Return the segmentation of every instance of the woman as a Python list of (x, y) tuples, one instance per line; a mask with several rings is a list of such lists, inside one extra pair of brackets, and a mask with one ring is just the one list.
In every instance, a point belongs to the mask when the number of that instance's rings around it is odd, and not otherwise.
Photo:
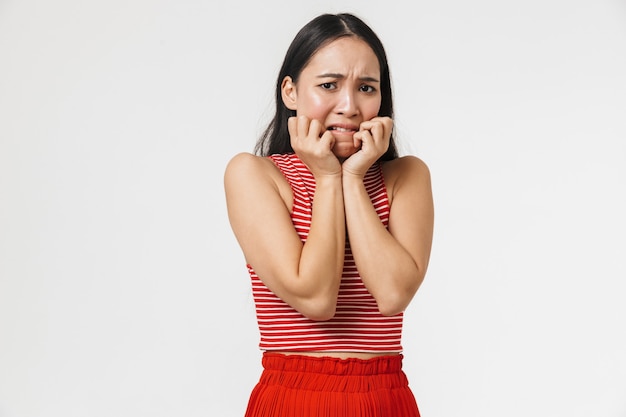
[(246, 416), (347, 416), (419, 416), (418, 407), (401, 368), (402, 356), (401, 336), (402, 314), (417, 291), (426, 273), (432, 240), (433, 206), (428, 166), (414, 156), (399, 157), (393, 139), (393, 107), (389, 71), (385, 51), (378, 37), (362, 20), (350, 14), (324, 15), (312, 20), (300, 30), (287, 51), (276, 85), (276, 114), (256, 146), (256, 154), (240, 153), (229, 162), (225, 174), (225, 187), (230, 223), (248, 263), (261, 338), (264, 371), (249, 400)]

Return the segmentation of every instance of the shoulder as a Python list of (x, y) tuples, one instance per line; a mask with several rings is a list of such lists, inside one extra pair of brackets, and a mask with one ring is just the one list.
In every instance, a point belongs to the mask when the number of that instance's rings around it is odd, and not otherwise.
[(225, 180), (245, 177), (251, 179), (275, 175), (277, 168), (271, 160), (267, 157), (254, 155), (246, 152), (236, 154), (232, 157), (226, 166), (225, 173)]
[(431, 184), (430, 171), (426, 163), (418, 157), (411, 155), (407, 155), (383, 163), (382, 166), (384, 180), (388, 195), (391, 204), (397, 196), (408, 194), (427, 194), (431, 193)]
[(385, 180), (391, 183), (395, 183), (399, 181), (416, 180), (420, 179), (430, 181), (430, 170), (426, 163), (418, 157), (411, 155), (407, 155), (383, 163), (382, 167)]
[(233, 156), (228, 163), (226, 167), (226, 174), (236, 171), (244, 170), (267, 169), (266, 166), (271, 162), (268, 157), (263, 157), (259, 156), (246, 152), (242, 152)]
[(287, 202), (290, 195), (290, 187), (280, 170), (272, 160), (268, 157), (255, 155), (247, 152), (235, 154), (228, 163), (225, 170), (224, 177), (224, 183), (227, 193), (232, 192), (238, 192), (247, 193), (251, 191), (267, 191), (272, 190), (278, 192)]

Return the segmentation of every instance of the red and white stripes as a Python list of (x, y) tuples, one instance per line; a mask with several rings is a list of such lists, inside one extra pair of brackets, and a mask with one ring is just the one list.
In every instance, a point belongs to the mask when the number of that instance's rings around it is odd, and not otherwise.
[[(391, 317), (381, 315), (374, 299), (364, 286), (358, 273), (348, 242), (346, 243), (344, 266), (335, 316), (328, 321), (313, 321), (303, 316), (275, 295), (257, 276), (252, 266), (248, 264), (261, 339), (259, 345), (262, 350), (318, 351), (389, 352), (401, 352), (402, 313)], [(281, 171), (292, 187), (293, 195), (292, 221), (302, 241), (306, 241), (310, 227), (315, 182), (311, 173), (295, 154), (283, 154), (270, 157)], [(383, 224), (387, 226), (389, 214), (389, 204), (380, 164), (376, 164), (368, 170), (364, 180), (365, 187)]]

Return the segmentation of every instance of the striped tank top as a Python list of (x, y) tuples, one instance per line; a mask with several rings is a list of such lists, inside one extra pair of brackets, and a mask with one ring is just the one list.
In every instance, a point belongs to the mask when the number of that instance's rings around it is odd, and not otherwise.
[[(348, 242), (346, 242), (343, 273), (337, 303), (335, 316), (327, 321), (315, 321), (308, 319), (279, 298), (259, 279), (251, 265), (247, 266), (252, 282), (252, 289), (260, 335), (259, 347), (263, 350), (381, 352), (402, 352), (401, 339), (403, 313), (388, 318), (380, 314), (375, 300), (365, 287), (358, 273)], [(303, 242), (307, 239), (310, 226), (315, 183), (313, 175), (299, 158), (294, 154), (277, 154), (270, 157), (291, 185), (293, 194), (292, 221), (297, 232)], [(389, 203), (380, 164), (374, 164), (368, 171), (364, 179), (364, 184), (381, 222), (387, 227), (389, 214)]]

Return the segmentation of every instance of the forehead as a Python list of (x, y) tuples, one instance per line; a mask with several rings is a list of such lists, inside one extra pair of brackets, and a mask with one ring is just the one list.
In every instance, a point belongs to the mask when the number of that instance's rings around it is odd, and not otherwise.
[(343, 73), (352, 72), (378, 77), (380, 73), (380, 68), (378, 59), (371, 47), (364, 41), (358, 38), (350, 36), (337, 39), (321, 47), (311, 58), (309, 62), (303, 71)]

